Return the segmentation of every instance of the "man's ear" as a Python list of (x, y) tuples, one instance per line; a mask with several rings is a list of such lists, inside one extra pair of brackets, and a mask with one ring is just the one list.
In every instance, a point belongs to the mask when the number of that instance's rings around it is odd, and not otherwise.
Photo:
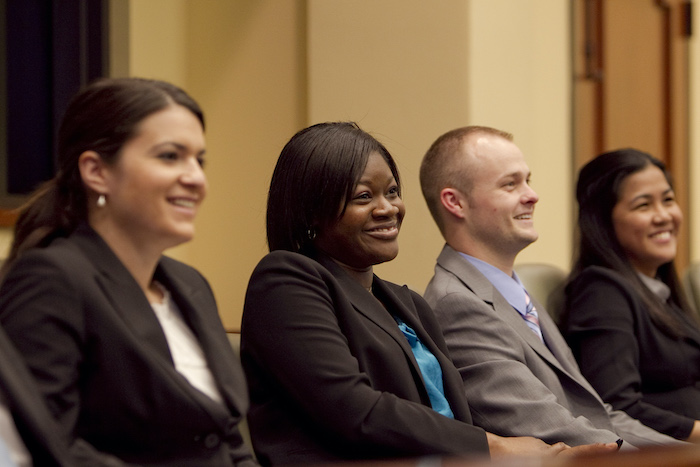
[(461, 219), (465, 217), (467, 208), (468, 208), (466, 200), (462, 193), (458, 189), (448, 187), (441, 190), (440, 195), (440, 200), (445, 209), (454, 216)]
[(82, 153), (79, 157), (78, 165), (83, 183), (91, 190), (99, 194), (107, 194), (108, 189), (106, 173), (106, 165), (97, 152), (90, 150)]

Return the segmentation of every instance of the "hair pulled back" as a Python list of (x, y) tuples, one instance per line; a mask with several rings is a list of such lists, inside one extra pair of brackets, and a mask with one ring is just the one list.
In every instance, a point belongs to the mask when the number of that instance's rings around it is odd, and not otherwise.
[(54, 177), (40, 187), (20, 209), (10, 253), (0, 273), (0, 279), (13, 262), (25, 251), (31, 248), (46, 246), (55, 238), (69, 235), (81, 223), (87, 221), (87, 193), (79, 172), (79, 157), (86, 151), (94, 151), (109, 165), (116, 163), (122, 147), (137, 134), (140, 123), (149, 116), (171, 105), (180, 105), (191, 111), (204, 127), (204, 117), (198, 104), (183, 90), (172, 84), (163, 81), (137, 78), (99, 79), (80, 90), (70, 101), (60, 124), (57, 147), (57, 171)]
[[(673, 186), (671, 178), (663, 162), (644, 152), (629, 148), (602, 153), (589, 162), (580, 170), (577, 183), (576, 194), (578, 205), (578, 237), (577, 254), (570, 278), (574, 278), (588, 266), (598, 265), (616, 271), (630, 283), (634, 291), (643, 299), (653, 320), (672, 335), (683, 335), (682, 323), (674, 316), (668, 313), (664, 304), (641, 280), (618, 240), (615, 231), (612, 218), (613, 209), (620, 199), (622, 184), (630, 176), (641, 171), (650, 166), (654, 166), (660, 169), (671, 187)], [(657, 277), (669, 286), (671, 293), (670, 300), (692, 318), (695, 318), (687, 303), (675, 267), (673, 260), (659, 267)]]

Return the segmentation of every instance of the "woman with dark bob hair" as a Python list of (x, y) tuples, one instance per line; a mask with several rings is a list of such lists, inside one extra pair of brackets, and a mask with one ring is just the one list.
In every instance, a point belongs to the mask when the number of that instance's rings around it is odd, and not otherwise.
[(72, 443), (75, 456), (88, 456), (85, 465), (118, 465), (124, 463), (157, 466), (233, 466), (254, 465), (250, 451), (244, 446), (238, 427), (248, 407), (244, 375), (228, 342), (208, 282), (193, 268), (161, 255), (166, 249), (190, 240), (194, 233), (194, 218), (208, 190), (203, 168), (205, 148), (203, 115), (197, 103), (182, 90), (162, 81), (126, 78), (100, 80), (82, 89), (69, 103), (58, 133), (58, 174), (34, 195), (20, 213), (0, 292), (0, 322), (26, 361), (52, 413)]
[(623, 149), (602, 154), (583, 167), (579, 174), (576, 194), (579, 206), (579, 236), (578, 254), (566, 291), (566, 306), (563, 317), (562, 330), (579, 362), (582, 372), (605, 401), (656, 430), (682, 440), (700, 441), (700, 342), (700, 327), (685, 299), (674, 265), (682, 213), (676, 201), (670, 178), (663, 163), (646, 153), (633, 149)]
[(417, 293), (374, 276), (373, 265), (392, 260), (398, 253), (397, 238), (405, 212), (396, 164), (384, 146), (353, 123), (323, 123), (301, 130), (284, 146), (272, 176), (267, 207), (267, 238), (271, 252), (259, 262), (249, 282), (242, 322), (242, 357), (251, 395), (251, 408), (248, 419), (256, 455), (263, 465), (292, 464), (303, 465), (341, 460), (442, 455), (452, 455), (553, 454), (568, 448), (560, 442), (552, 447), (535, 438), (500, 438), (472, 425), (460, 375), (450, 361), (440, 329), (429, 306)]

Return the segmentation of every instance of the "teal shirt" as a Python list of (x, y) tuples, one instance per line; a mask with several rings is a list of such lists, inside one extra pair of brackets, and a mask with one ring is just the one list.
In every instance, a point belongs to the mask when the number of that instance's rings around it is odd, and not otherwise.
[(444, 393), (443, 378), (442, 370), (437, 359), (418, 338), (414, 330), (401, 320), (395, 317), (400, 329), (406, 338), (413, 352), (421, 372), (432, 407), (437, 412), (447, 417), (454, 419), (454, 415), (446, 398)]

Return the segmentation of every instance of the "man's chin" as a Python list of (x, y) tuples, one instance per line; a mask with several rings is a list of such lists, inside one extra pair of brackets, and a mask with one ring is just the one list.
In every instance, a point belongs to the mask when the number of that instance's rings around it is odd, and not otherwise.
[(537, 241), (538, 237), (539, 237), (537, 233), (536, 232), (532, 232), (522, 236), (521, 238), (523, 242), (523, 249), (536, 241)]

